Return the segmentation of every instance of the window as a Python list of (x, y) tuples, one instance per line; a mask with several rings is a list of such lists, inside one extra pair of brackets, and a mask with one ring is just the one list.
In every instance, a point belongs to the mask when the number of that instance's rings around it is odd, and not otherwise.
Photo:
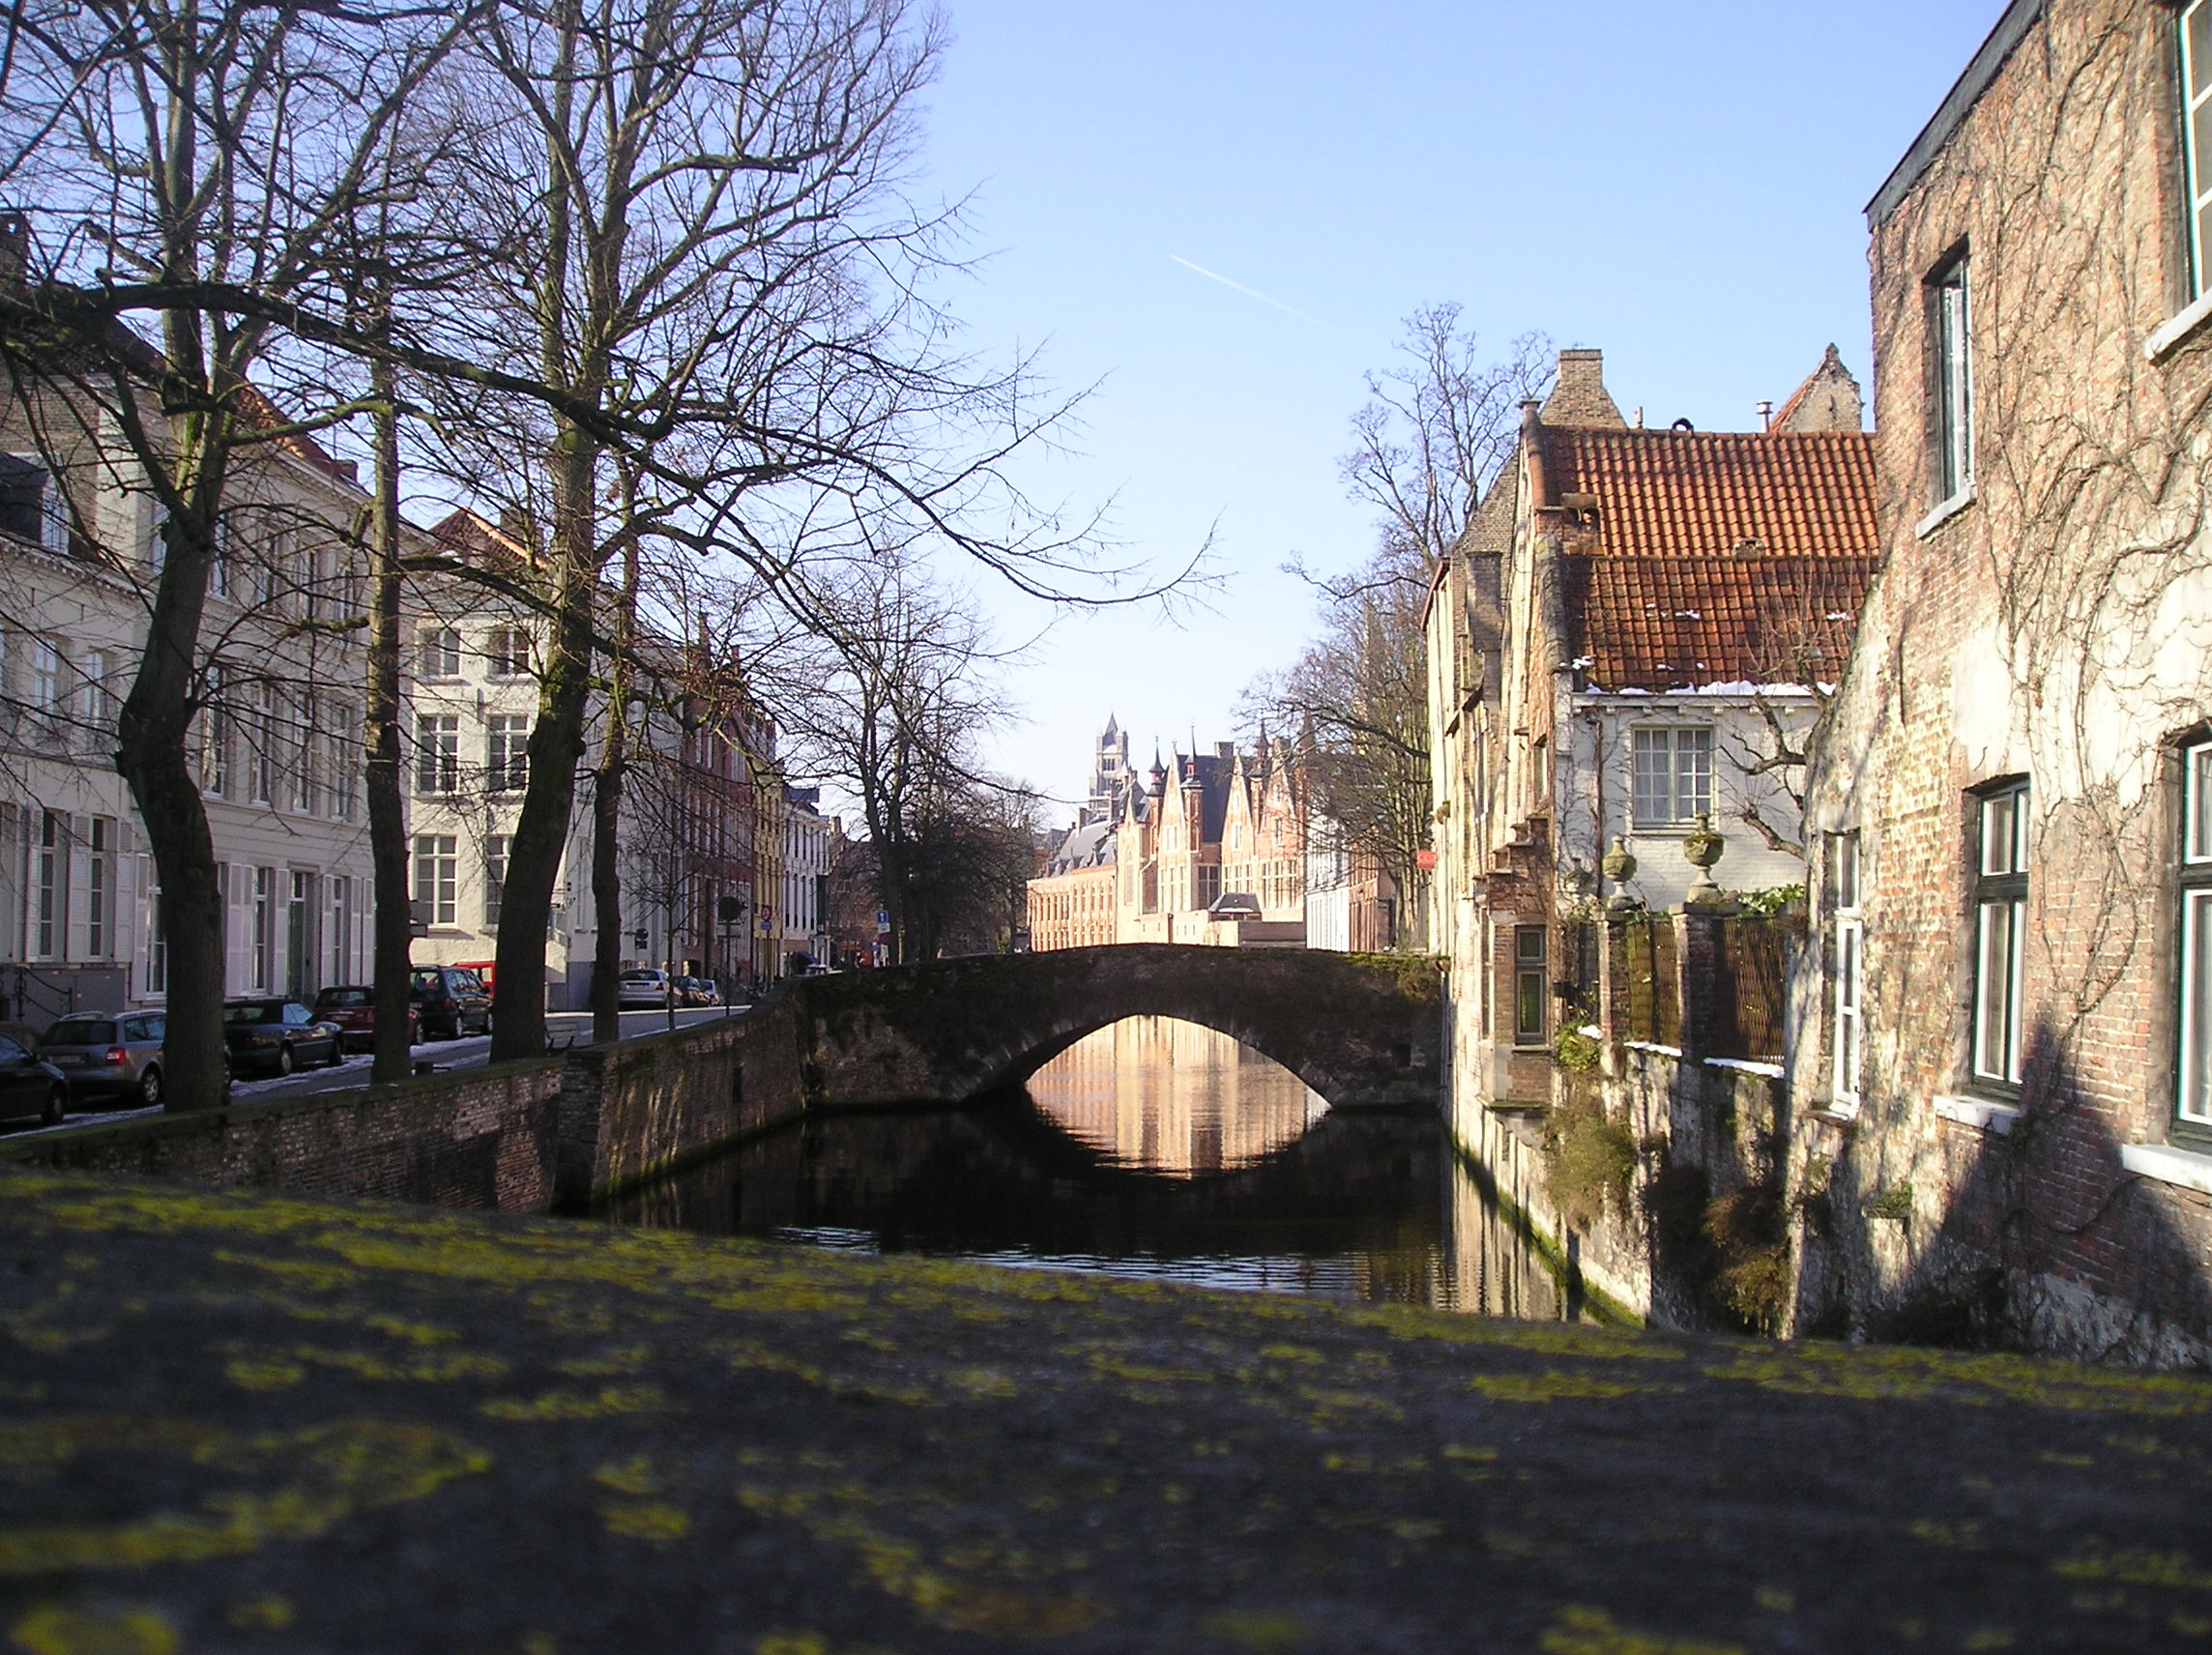
[(423, 714), (418, 716), (417, 789), (420, 794), (454, 793), (458, 786), (458, 714)]
[(138, 859), (140, 886), (145, 891), (144, 992), (150, 995), (165, 995), (167, 984), (167, 967), (165, 915), (160, 887), (151, 881), (152, 858), (142, 855)]
[(251, 913), (251, 980), (254, 988), (266, 990), (270, 985), (275, 943), (274, 868), (258, 867), (253, 870)]
[(112, 745), (118, 722), (114, 677), (120, 667), (116, 657), (105, 651), (91, 651), (85, 656), (82, 663), (83, 745), (88, 752), (98, 754)]
[(424, 679), (453, 678), (461, 675), (461, 640), (457, 630), (448, 627), (423, 627), (419, 631), (418, 650), (418, 676)]
[(486, 781), (488, 791), (496, 793), (524, 791), (528, 783), (528, 747), (530, 721), (528, 715), (492, 715), (488, 720)]
[(297, 811), (313, 815), (320, 810), (320, 773), (321, 743), (318, 701), (311, 693), (302, 692), (298, 701), (297, 741), (293, 755), (292, 808)]
[(489, 674), (495, 677), (509, 678), (526, 676), (531, 670), (530, 634), (521, 627), (503, 626), (493, 628), (487, 633), (484, 653)]
[(2012, 782), (1978, 796), (1974, 943), (1975, 952), (1971, 1072), (1976, 1083), (2003, 1088), (2017, 1087), (2021, 1079), (2022, 985), (2026, 887), (2025, 857), (2028, 792), (2025, 782)]
[(0, 453), (0, 530), (57, 553), (67, 550), (66, 507), (60, 492), (44, 464), (37, 457)]
[(2182, 151), (2185, 172), (2185, 198), (2188, 204), (2187, 234), (2190, 295), (2193, 299), (2207, 291), (2208, 230), (2212, 230), (2212, 2), (2193, 0), (2182, 9), (2179, 18), (2182, 106)]
[(1546, 1040), (1548, 1018), (1547, 933), (1543, 927), (1516, 927), (1514, 937), (1515, 995), (1515, 1045), (1541, 1045)]
[(498, 927), (504, 890), (504, 877), (510, 840), (508, 835), (488, 835), (485, 842), (484, 871), (483, 928), (492, 931)]
[[(251, 795), (254, 802), (267, 804), (275, 797), (276, 723), (275, 712), (275, 688), (265, 685), (260, 696), (261, 704), (254, 720), (251, 760)], [(257, 986), (266, 980), (255, 978)]]
[(61, 711), (62, 699), (61, 680), (63, 659), (59, 647), (50, 640), (40, 638), (32, 642), (32, 704), (35, 711), (47, 719), (57, 716)]
[(224, 682), (218, 668), (210, 672), (206, 698), (201, 714), (201, 778), (203, 792), (219, 798), (229, 791), (230, 745), (229, 716), (224, 702)]
[(2182, 1122), (2212, 1129), (2212, 740), (2188, 746), (2182, 755), (2184, 791), (2180, 864), (2180, 1061), (2176, 1114)]
[(328, 880), (330, 898), (327, 937), (328, 965), (325, 974), (325, 983), (343, 984), (353, 977), (353, 936), (354, 922), (351, 878), (340, 876)]
[(1713, 733), (1710, 728), (1637, 729), (1632, 732), (1634, 826), (1639, 829), (1692, 824), (1700, 814), (1709, 814), (1713, 807)]
[(1934, 341), (1935, 478), (1937, 505), (1965, 494), (1973, 483), (1973, 439), (1970, 329), (1966, 258), (1963, 254), (1950, 262), (1929, 284)]
[(424, 925), (452, 925), (456, 922), (457, 835), (418, 835), (415, 841), (414, 920)]
[(315, 985), (311, 982), (316, 945), (313, 928), (318, 907), (315, 874), (293, 869), (290, 873), (289, 901), (287, 907), (286, 992), (296, 997), (306, 997)]
[(113, 924), (115, 823), (110, 819), (96, 816), (90, 820), (85, 866), (85, 952), (88, 959), (105, 959), (113, 944)]
[(1860, 836), (1854, 831), (1827, 835), (1827, 862), (1834, 917), (1834, 1009), (1835, 1025), (1832, 1097), (1836, 1103), (1855, 1108), (1858, 1102), (1863, 1040), (1864, 925), (1860, 911)]
[(36, 916), (33, 954), (40, 959), (56, 959), (62, 951), (67, 911), (68, 828), (65, 814), (44, 810), (36, 861)]

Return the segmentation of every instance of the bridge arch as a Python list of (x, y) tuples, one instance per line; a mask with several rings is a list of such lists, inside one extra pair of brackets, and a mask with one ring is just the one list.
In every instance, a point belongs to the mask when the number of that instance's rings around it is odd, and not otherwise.
[(955, 1102), (1017, 1084), (1084, 1036), (1130, 1016), (1174, 1017), (1218, 1031), (1283, 1065), (1335, 1108), (1435, 1106), (1440, 1094), (1441, 982), (1426, 961), (1301, 950), (1239, 950), (1166, 944), (1129, 944), (1028, 955), (971, 958), (810, 979), (800, 986), (806, 1089), (810, 1103), (829, 1105)]

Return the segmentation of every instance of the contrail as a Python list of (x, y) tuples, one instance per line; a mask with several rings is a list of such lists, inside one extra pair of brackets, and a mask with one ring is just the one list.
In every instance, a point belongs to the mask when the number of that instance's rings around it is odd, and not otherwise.
[(1315, 326), (1327, 326), (1315, 318), (1283, 303), (1174, 254), (1169, 254), (1172, 261), (1191, 271), (1254, 299), (1306, 321)]

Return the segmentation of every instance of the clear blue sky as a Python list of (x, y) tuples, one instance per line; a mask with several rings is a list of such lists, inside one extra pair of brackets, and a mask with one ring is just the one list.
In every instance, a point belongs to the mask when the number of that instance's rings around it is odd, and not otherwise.
[[(1225, 587), (1210, 612), (1175, 626), (1133, 613), (1062, 619), (1006, 680), (1013, 715), (992, 757), (1001, 769), (1066, 799), (1080, 793), (1093, 734), (1114, 711), (1149, 764), (1152, 741), (1228, 739), (1233, 701), (1253, 676), (1292, 657), (1312, 627), (1309, 595), (1277, 567), (1294, 553), (1328, 569), (1356, 563), (1374, 537), (1367, 512), (1345, 500), (1336, 471), (1366, 369), (1385, 363), (1401, 318), (1421, 305), (1456, 300), (1486, 340), (1499, 346), (1527, 330), (1602, 349), (1616, 402), (1710, 429), (1752, 429), (1758, 400), (1787, 396), (1832, 339), (1865, 384), (1870, 356), (1863, 208), (2004, 8), (2001, 0), (1861, 0), (1849, 5), (1774, 5), (1771, 0), (1597, 0), (1536, 6), (1483, 0), (946, 0), (954, 39), (933, 96), (924, 161), (937, 188), (976, 190), (975, 247), (990, 256), (955, 301), (979, 350), (1045, 344), (1048, 369), (1063, 388), (1102, 379), (1066, 458), (1035, 461), (1023, 474), (1033, 489), (1081, 508), (1114, 499), (1112, 530), (1129, 549), (1169, 565), (1215, 530)], [(1033, 634), (1042, 616), (984, 588), (1003, 639)], [(1205, 278), (1177, 258), (1231, 278), (1302, 316)]]

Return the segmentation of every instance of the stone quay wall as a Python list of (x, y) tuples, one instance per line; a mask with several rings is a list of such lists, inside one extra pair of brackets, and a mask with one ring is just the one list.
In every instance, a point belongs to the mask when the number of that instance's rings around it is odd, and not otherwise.
[(390, 1086), (236, 1104), (211, 1111), (126, 1119), (0, 1144), (0, 1159), (62, 1170), (177, 1179), (219, 1188), (247, 1187), (508, 1211), (573, 1210), (800, 1113), (804, 1101), (794, 998), (786, 992), (744, 1014), (621, 1043), (488, 1067), (417, 1077)]
[(230, 1105), (217, 1110), (143, 1118), (29, 1138), (0, 1146), (5, 1158), (53, 1169), (177, 1179), (218, 1187), (263, 1187), (314, 1195), (364, 1197), (458, 1207), (537, 1210), (551, 1203), (555, 1185), (557, 1107), (565, 1072), (561, 1059), (551, 1058), (411, 1079), (398, 1085)]

